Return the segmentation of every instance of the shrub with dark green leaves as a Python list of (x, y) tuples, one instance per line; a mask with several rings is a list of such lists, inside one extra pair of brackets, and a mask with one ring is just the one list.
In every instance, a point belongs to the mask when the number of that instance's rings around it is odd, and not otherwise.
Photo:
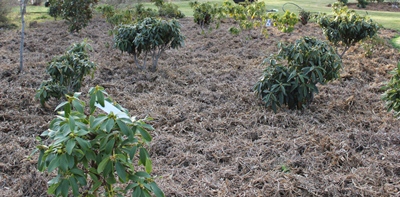
[(71, 96), (74, 92), (79, 92), (83, 81), (84, 77), (94, 72), (96, 65), (94, 62), (90, 61), (88, 53), (91, 49), (91, 46), (84, 41), (84, 42), (77, 44), (72, 45), (67, 51), (64, 55), (54, 58), (50, 63), (46, 69), (46, 71), (51, 77), (49, 80), (42, 82), (37, 92), (35, 97), (40, 100), (42, 105), (52, 97), (59, 99), (62, 98), (66, 98), (66, 94)]
[(335, 79), (339, 78), (339, 74), (342, 64), (340, 58), (329, 44), (315, 38), (305, 37), (299, 39), (293, 44), (286, 45), (282, 43), (278, 44), (280, 49), (278, 53), (265, 59), (262, 64), (266, 66), (262, 76), (254, 87), (255, 93), (261, 97), (266, 107), (271, 107), (275, 113), (278, 107), (282, 107), (284, 105), (288, 105), (289, 109), (302, 109), (306, 107), (312, 102), (315, 93), (318, 93), (317, 84), (324, 84)]
[(69, 25), (69, 32), (75, 32), (73, 31), (79, 32), (83, 28), (87, 26), (93, 14), (93, 10), (94, 6), (98, 3), (98, 0), (62, 0), (64, 1), (58, 0), (50, 0), (50, 5), (49, 14), (55, 18), (59, 16), (66, 20)]
[[(379, 30), (380, 26), (369, 18), (365, 16), (361, 16), (353, 10), (348, 10), (347, 6), (336, 3), (333, 5), (334, 16), (322, 15), (317, 18), (317, 22), (322, 29), (324, 34), (327, 38), (336, 48), (338, 54), (341, 58), (349, 48), (364, 39), (368, 38), (372, 38)], [(343, 51), (339, 55), (338, 49), (339, 46), (344, 46)]]
[(399, 62), (396, 69), (395, 69), (391, 72), (392, 76), (391, 78), (381, 89), (385, 91), (382, 95), (381, 98), (384, 102), (388, 112), (393, 111), (396, 117), (400, 117), (400, 62)]
[[(56, 110), (61, 109), (57, 116), (50, 122), (49, 129), (40, 135), (51, 140), (49, 146), (42, 143), (36, 147), (39, 152), (38, 165), (39, 171), (46, 171), (50, 173), (56, 170), (57, 176), (49, 181), (48, 194), (58, 196), (90, 196), (94, 197), (101, 196), (127, 196), (129, 191), (133, 197), (148, 196), (152, 193), (157, 197), (164, 197), (163, 193), (159, 188), (150, 174), (152, 170), (152, 162), (145, 146), (153, 139), (148, 132), (154, 128), (145, 121), (150, 119), (138, 120), (129, 116), (128, 111), (110, 99), (105, 97), (106, 93), (102, 87), (98, 86), (89, 90), (90, 99), (89, 110), (86, 110), (86, 103), (79, 99), (80, 93), (75, 93), (64, 102), (57, 106)], [(111, 105), (115, 109), (107, 114), (96, 112), (96, 106), (101, 106), (105, 108), (111, 108), (106, 105)]]
[(344, 4), (345, 6), (346, 4), (347, 6), (348, 0), (338, 0), (338, 2), (340, 2)]
[[(133, 25), (123, 25), (119, 26), (114, 36), (115, 43), (115, 47), (120, 50), (134, 56), (135, 63), (139, 68), (144, 69), (146, 66), (146, 61), (149, 54), (152, 60), (152, 65), (151, 70), (155, 71), (157, 67), (158, 61), (162, 53), (166, 50), (171, 48), (176, 49), (183, 46), (184, 42), (184, 37), (180, 31), (180, 25), (178, 21), (174, 20), (168, 21), (160, 19), (149, 18), (145, 18), (144, 20)], [(139, 55), (143, 55), (143, 64), (141, 65), (138, 60)]]

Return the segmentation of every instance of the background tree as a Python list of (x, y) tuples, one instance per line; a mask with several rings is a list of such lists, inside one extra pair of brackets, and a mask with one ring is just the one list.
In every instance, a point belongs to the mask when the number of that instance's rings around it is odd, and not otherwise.
[(98, 3), (98, 0), (50, 0), (50, 5), (49, 14), (55, 18), (59, 16), (66, 20), (69, 25), (69, 32), (75, 32), (73, 31), (79, 32), (83, 28), (87, 26), (91, 18), (92, 18), (94, 6)]
[(20, 3), (21, 22), (21, 34), (20, 51), (20, 65), (18, 73), (21, 73), (23, 70), (23, 54), (24, 48), (25, 26), (25, 20), (24, 16), (26, 12), (26, 5), (28, 0), (21, 0)]
[[(317, 22), (322, 29), (324, 34), (330, 42), (334, 44), (336, 48), (336, 51), (339, 55), (342, 58), (345, 53), (350, 47), (359, 42), (367, 38), (372, 38), (377, 33), (380, 28), (378, 24), (374, 22), (366, 16), (361, 16), (353, 10), (348, 10), (347, 6), (340, 3), (334, 3), (333, 8), (334, 16), (322, 15), (317, 18)], [(339, 53), (338, 51), (338, 46), (344, 46), (343, 52)]]

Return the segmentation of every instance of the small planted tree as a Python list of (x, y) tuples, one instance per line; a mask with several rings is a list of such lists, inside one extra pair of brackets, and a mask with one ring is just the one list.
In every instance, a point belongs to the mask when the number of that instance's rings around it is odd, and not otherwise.
[(381, 89), (385, 91), (382, 95), (381, 98), (384, 102), (388, 112), (393, 111), (395, 116), (398, 117), (400, 116), (400, 62), (399, 62), (396, 69), (395, 69), (391, 72), (392, 76), (391, 78)]
[[(148, 197), (152, 193), (157, 197), (164, 197), (163, 193), (159, 188), (150, 174), (153, 166), (145, 145), (153, 139), (148, 132), (154, 128), (145, 122), (147, 120), (138, 120), (130, 117), (128, 112), (109, 98), (105, 98), (106, 93), (103, 88), (98, 86), (89, 90), (90, 99), (89, 108), (86, 112), (86, 103), (79, 99), (80, 92), (67, 97), (66, 101), (57, 106), (56, 110), (61, 109), (57, 117), (50, 122), (49, 129), (41, 134), (41, 136), (50, 139), (51, 143), (47, 145), (41, 143), (37, 148), (40, 153), (38, 160), (38, 167), (40, 171), (56, 172), (57, 176), (49, 181), (48, 194), (58, 196), (87, 196), (91, 197), (104, 196), (126, 196), (129, 191), (133, 197)], [(107, 107), (111, 104), (114, 111), (108, 114), (96, 113), (96, 106)]]
[(278, 107), (282, 107), (284, 105), (288, 105), (289, 109), (304, 109), (313, 100), (314, 94), (318, 92), (317, 84), (324, 84), (329, 81), (339, 78), (339, 72), (341, 68), (341, 60), (329, 44), (314, 38), (304, 37), (299, 39), (293, 44), (279, 44), (280, 51), (277, 54), (265, 59), (262, 64), (266, 66), (262, 76), (254, 87), (255, 93), (261, 98), (267, 107), (271, 107), (276, 112)]
[(193, 13), (194, 21), (194, 22), (198, 24), (201, 28), (203, 32), (205, 27), (209, 27), (209, 31), (213, 29), (212, 25), (213, 23), (215, 24), (215, 28), (219, 28), (220, 23), (220, 19), (224, 16), (222, 12), (221, 7), (216, 4), (211, 4), (210, 2), (200, 3), (196, 1), (188, 3), (193, 10), (194, 14)]
[[(336, 48), (336, 50), (340, 57), (342, 58), (345, 53), (350, 47), (359, 42), (367, 38), (372, 38), (377, 33), (379, 29), (379, 25), (367, 17), (363, 17), (358, 14), (353, 10), (348, 10), (347, 6), (344, 6), (338, 2), (333, 5), (334, 16), (330, 16), (324, 15), (318, 17), (317, 22), (322, 29), (324, 34), (327, 38)], [(339, 46), (343, 46), (344, 48), (342, 52), (338, 51)]]
[[(176, 49), (183, 46), (184, 42), (184, 37), (180, 31), (180, 25), (178, 21), (174, 20), (168, 21), (160, 19), (149, 18), (145, 18), (144, 20), (133, 25), (123, 25), (119, 26), (114, 36), (115, 43), (115, 47), (123, 52), (127, 52), (128, 54), (133, 55), (136, 65), (143, 70), (146, 66), (146, 61), (149, 54), (152, 60), (152, 64), (151, 71), (155, 71), (157, 67), (158, 61), (162, 53), (166, 50), (171, 48)], [(138, 58), (142, 55), (143, 57), (143, 64), (139, 64)]]
[(83, 81), (84, 77), (95, 71), (96, 65), (94, 62), (90, 61), (88, 53), (91, 49), (91, 46), (84, 42), (77, 44), (73, 44), (67, 51), (64, 55), (55, 58), (51, 61), (46, 70), (51, 77), (50, 79), (43, 82), (40, 86), (37, 92), (35, 97), (40, 100), (42, 105), (52, 97), (59, 99), (64, 97), (66, 100), (66, 95), (72, 96), (74, 92), (79, 92)]
[(75, 32), (73, 31), (79, 32), (83, 28), (87, 26), (93, 14), (93, 8), (98, 2), (98, 0), (50, 0), (50, 5), (49, 14), (55, 18), (59, 16), (66, 20), (69, 25), (69, 32)]

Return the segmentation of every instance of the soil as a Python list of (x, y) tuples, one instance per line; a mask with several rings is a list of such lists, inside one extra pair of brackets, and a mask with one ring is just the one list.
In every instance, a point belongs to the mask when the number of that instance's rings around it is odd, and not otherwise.
[(268, 38), (257, 37), (257, 32), (251, 32), (249, 39), (230, 35), (227, 30), (234, 23), (226, 21), (221, 28), (202, 35), (200, 28), (189, 18), (181, 19), (182, 33), (186, 36), (185, 47), (177, 50), (167, 50), (161, 58), (156, 73), (135, 68), (132, 57), (106, 46), (112, 45), (112, 38), (106, 33), (110, 26), (101, 18), (95, 17), (88, 27), (78, 33), (68, 33), (66, 24), (61, 21), (39, 23), (26, 30), (24, 73), (18, 74), (20, 30), (0, 31), (0, 119), (0, 196), (46, 196), (47, 184), (53, 175), (38, 172), (36, 168), (37, 154), (30, 161), (28, 157), (38, 143), (35, 138), (48, 128), (49, 122), (56, 114), (53, 110), (60, 101), (50, 100), (44, 109), (33, 96), (42, 81), (48, 78), (45, 69), (52, 57), (63, 54), (68, 46), (88, 38), (94, 50), (90, 55), (92, 60), (99, 65), (93, 78), (86, 78), (81, 92), (87, 92), (89, 88), (98, 85), (103, 86), (112, 98), (130, 111), (130, 115), (140, 117), (151, 116), (155, 121), (148, 122), (156, 128), (149, 149), (153, 161), (154, 175), (158, 176), (157, 182), (167, 196), (371, 196), (400, 196), (400, 121), (387, 112), (379, 96), (384, 92), (379, 88), (392, 76), (388, 73), (395, 68), (400, 59), (399, 51), (391, 47), (388, 40), (400, 32), (384, 29), (380, 30), (379, 35), (383, 42), (374, 46), (371, 57), (365, 57), (363, 47), (357, 44), (347, 52), (343, 59), (344, 67), (340, 80), (319, 86), (320, 92), (308, 109), (299, 111), (283, 108), (274, 113), (254, 95), (252, 88), (261, 75), (263, 68), (260, 64), (264, 58), (277, 51), (278, 41), (291, 42), (303, 36), (313, 36), (325, 40), (321, 29), (315, 24), (297, 25), (293, 33), (285, 34), (271, 27)]

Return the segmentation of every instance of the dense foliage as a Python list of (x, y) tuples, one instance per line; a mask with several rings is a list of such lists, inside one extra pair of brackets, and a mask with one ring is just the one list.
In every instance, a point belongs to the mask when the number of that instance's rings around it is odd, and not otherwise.
[[(153, 139), (148, 132), (154, 128), (150, 125), (146, 124), (144, 120), (138, 120), (130, 117), (128, 111), (108, 98), (106, 99), (104, 89), (98, 86), (89, 90), (90, 100), (89, 109), (90, 115), (85, 111), (86, 103), (78, 98), (81, 93), (76, 93), (72, 96), (68, 96), (68, 100), (60, 104), (56, 109), (63, 109), (51, 122), (48, 130), (43, 132), (41, 136), (53, 140), (49, 146), (42, 144), (37, 146), (40, 153), (38, 161), (38, 170), (52, 172), (57, 169), (57, 176), (49, 181), (48, 194), (65, 197), (70, 195), (77, 196), (126, 196), (127, 192), (133, 191), (132, 196), (148, 196), (153, 193), (158, 197), (165, 196), (159, 188), (150, 174), (152, 170), (152, 163), (145, 145)], [(105, 114), (94, 113), (97, 105), (105, 107), (107, 103), (111, 105), (121, 113), (112, 112)], [(127, 183), (126, 188), (113, 186), (120, 183)], [(146, 171), (141, 171), (133, 165), (143, 166)]]
[(367, 38), (372, 38), (376, 34), (379, 29), (379, 25), (367, 17), (365, 16), (361, 16), (353, 10), (348, 10), (347, 6), (346, 6), (337, 3), (333, 5), (334, 16), (323, 15), (318, 17), (317, 21), (320, 26), (323, 30), (323, 32), (327, 39), (337, 47), (340, 46), (344, 46), (344, 49), (340, 55), (341, 58), (347, 50), (353, 45)]
[(262, 1), (249, 4), (244, 4), (247, 6), (240, 4), (236, 4), (230, 1), (224, 1), (222, 6), (224, 11), (227, 16), (235, 20), (238, 25), (230, 28), (229, 31), (233, 34), (239, 34), (244, 31), (249, 31), (253, 29), (258, 29), (263, 36), (267, 37), (267, 31), (264, 27), (267, 21), (268, 17), (266, 12), (267, 8), (265, 2)]
[(69, 32), (75, 32), (73, 31), (79, 32), (83, 28), (87, 26), (93, 14), (93, 8), (98, 2), (98, 0), (50, 0), (50, 5), (49, 14), (55, 18), (59, 16), (66, 20), (69, 25)]
[[(184, 42), (184, 37), (180, 31), (180, 25), (178, 21), (174, 20), (168, 21), (159, 19), (149, 18), (145, 18), (144, 20), (133, 25), (123, 25), (119, 26), (114, 36), (115, 43), (115, 47), (123, 52), (133, 55), (136, 65), (140, 68), (145, 68), (146, 64), (147, 57), (150, 53), (152, 60), (152, 65), (151, 70), (155, 71), (157, 66), (159, 57), (165, 50), (170, 48), (175, 49), (183, 46)], [(143, 55), (143, 63), (141, 66), (137, 58), (141, 55)]]
[(220, 23), (219, 19), (223, 18), (223, 14), (221, 8), (218, 4), (212, 4), (208, 2), (202, 3), (200, 3), (196, 1), (189, 3), (190, 7), (192, 8), (194, 13), (193, 14), (194, 22), (200, 25), (201, 29), (204, 30), (204, 27), (209, 27), (210, 31), (213, 27), (212, 28), (211, 24), (215, 23), (215, 28), (218, 28)]
[(385, 105), (387, 109), (388, 113), (390, 111), (394, 111), (394, 115), (399, 118), (400, 114), (400, 62), (399, 62), (396, 69), (395, 69), (390, 73), (393, 75), (387, 84), (381, 88), (385, 91), (382, 95), (382, 100), (385, 101)]
[(318, 92), (317, 84), (324, 84), (329, 81), (339, 78), (339, 72), (341, 68), (341, 60), (333, 49), (329, 44), (314, 38), (304, 37), (299, 39), (293, 44), (279, 44), (280, 49), (277, 55), (272, 55), (264, 60), (262, 64), (266, 66), (262, 76), (254, 87), (255, 93), (260, 96), (267, 107), (272, 107), (275, 113), (278, 107), (282, 107), (282, 105), (288, 105), (289, 109), (301, 109), (307, 106), (313, 99), (314, 94)]
[(311, 12), (307, 11), (303, 9), (302, 8), (299, 12), (299, 19), (302, 24), (302, 25), (306, 25), (310, 19), (311, 17)]
[[(273, 22), (273, 25), (277, 27), (281, 32), (288, 33), (292, 32), (294, 29), (294, 25), (297, 24), (297, 23), (299, 19), (295, 13), (288, 11), (287, 11), (282, 15), (281, 15), (277, 13), (270, 14), (270, 16), (268, 17), (272, 18)], [(309, 17), (309, 13), (306, 20), (306, 18), (303, 19), (303, 20), (308, 22)], [(304, 17), (306, 14), (307, 13), (304, 13)]]
[(59, 99), (67, 95), (71, 95), (75, 92), (80, 91), (84, 77), (95, 71), (96, 65), (94, 62), (90, 61), (88, 53), (91, 49), (91, 46), (84, 42), (78, 44), (74, 44), (68, 49), (64, 55), (54, 58), (46, 68), (46, 72), (50, 75), (50, 79), (43, 82), (40, 86), (35, 97), (40, 100), (42, 105), (52, 97)]

